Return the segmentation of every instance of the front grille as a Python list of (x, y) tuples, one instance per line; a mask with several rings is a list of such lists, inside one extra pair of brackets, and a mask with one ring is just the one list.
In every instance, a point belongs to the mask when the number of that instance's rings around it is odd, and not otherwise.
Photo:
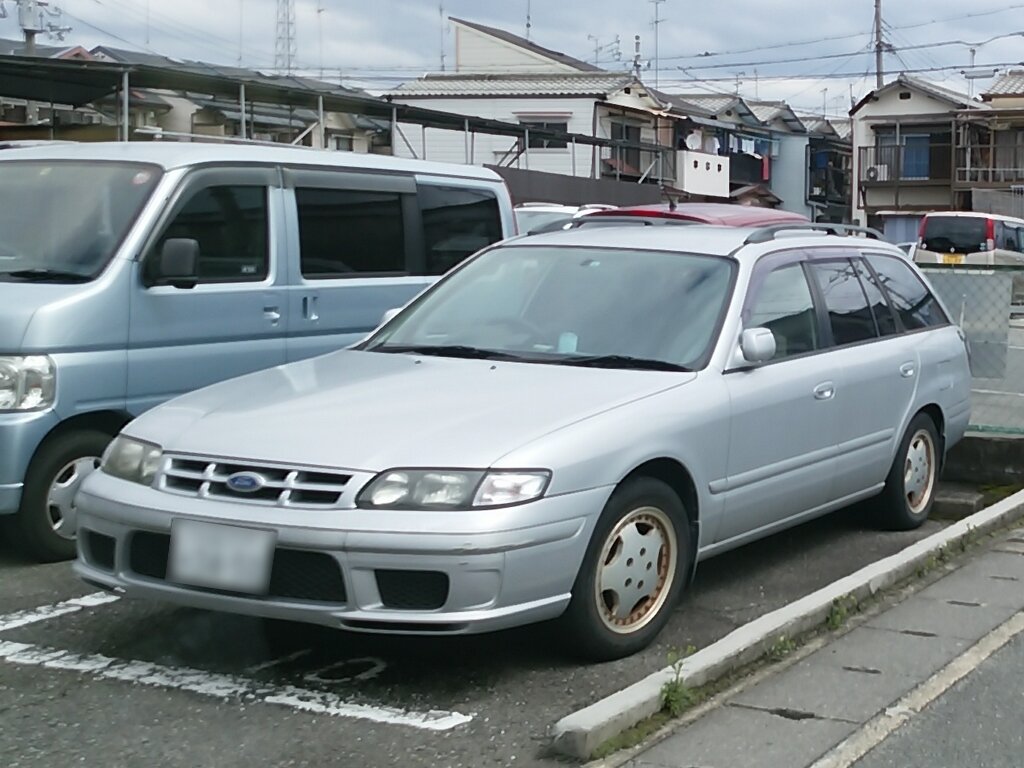
[(439, 610), (447, 601), (449, 589), (449, 576), (443, 572), (423, 571), (376, 570), (375, 574), (378, 588), (384, 607), (399, 610)]
[[(348, 598), (340, 567), (334, 558), (325, 553), (277, 548), (275, 552), (267, 598), (275, 599), (344, 604)], [(130, 539), (129, 563), (132, 571), (144, 577), (163, 581), (167, 579), (170, 535), (144, 532), (136, 532)], [(210, 592), (229, 594), (217, 589), (203, 589)]]
[[(164, 491), (187, 496), (230, 500), (236, 502), (269, 506), (311, 508), (336, 508), (352, 475), (320, 469), (302, 469), (208, 459), (172, 457), (164, 464), (156, 486)], [(249, 475), (254, 487), (250, 490), (241, 490), (230, 487), (229, 478), (243, 473)]]
[(92, 566), (113, 572), (115, 565), (115, 556), (116, 540), (112, 537), (86, 530), (83, 534), (84, 552), (86, 561)]

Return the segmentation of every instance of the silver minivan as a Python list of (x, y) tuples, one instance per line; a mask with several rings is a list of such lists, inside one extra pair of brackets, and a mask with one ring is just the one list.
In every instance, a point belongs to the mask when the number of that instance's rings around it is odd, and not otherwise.
[(74, 556), (75, 494), (84, 477), (95, 469), (110, 439), (134, 417), (169, 398), (221, 380), (336, 350), (359, 340), (376, 327), (387, 309), (403, 304), (471, 253), (516, 232), (510, 197), (499, 176), (486, 169), (299, 148), (144, 142), (125, 144), (68, 144), (5, 150), (0, 156), (0, 520), (18, 545), (42, 561)]
[(510, 239), (467, 260), (354, 348), (214, 385), (151, 410), (124, 429), (79, 493), (80, 553), (75, 569), (87, 582), (129, 596), (361, 631), (436, 634), (478, 632), (558, 618), (574, 651), (594, 660), (620, 657), (646, 646), (663, 627), (698, 561), (861, 500), (886, 528), (911, 529), (927, 520), (944, 457), (968, 426), (970, 379), (965, 339), (917, 269), (896, 247), (873, 239), (822, 234), (819, 225), (793, 223), (763, 228), (602, 226)]

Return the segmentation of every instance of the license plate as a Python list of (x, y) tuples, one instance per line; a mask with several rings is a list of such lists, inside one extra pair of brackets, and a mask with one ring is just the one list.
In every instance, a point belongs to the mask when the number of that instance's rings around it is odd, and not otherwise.
[(169, 576), (172, 581), (189, 585), (242, 593), (264, 594), (268, 591), (275, 539), (274, 532), (187, 520), (176, 520), (172, 522)]
[(965, 258), (963, 254), (943, 254), (943, 263), (948, 264), (958, 264), (963, 263)]

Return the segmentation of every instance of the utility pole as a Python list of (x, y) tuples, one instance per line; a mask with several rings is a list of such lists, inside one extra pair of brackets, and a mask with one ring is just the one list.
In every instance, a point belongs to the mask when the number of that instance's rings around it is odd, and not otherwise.
[[(17, 6), (18, 21), (23, 33), (25, 46), (24, 55), (29, 56), (37, 55), (36, 40), (38, 34), (45, 33), (51, 38), (63, 40), (66, 33), (71, 31), (71, 27), (61, 26), (54, 22), (46, 21), (45, 16), (55, 19), (59, 19), (61, 15), (60, 9), (55, 7), (51, 9), (49, 0), (9, 0)], [(6, 18), (7, 14), (5, 6), (6, 0), (0, 0), (0, 18)]]
[(648, 0), (654, 5), (654, 19), (653, 23), (654, 37), (654, 80), (655, 88), (657, 88), (659, 83), (659, 64), (660, 60), (659, 53), (659, 30), (660, 24), (664, 21), (660, 17), (660, 5), (667, 0)]
[(525, 37), (529, 42), (532, 28), (531, 7), (531, 0), (527, 0), (526, 9), (526, 16)]
[(633, 72), (636, 79), (639, 80), (641, 73), (641, 40), (640, 35), (635, 35), (634, 42), (635, 43), (634, 50)]
[(296, 7), (295, 0), (277, 0), (277, 11), (275, 53), (275, 69), (279, 72), (292, 73), (297, 55), (297, 45), (295, 32), (296, 22)]
[(446, 30), (445, 15), (445, 11), (443, 2), (439, 3), (440, 25), (440, 62), (441, 72), (446, 72), (446, 38), (445, 34)]
[(884, 85), (883, 62), (883, 54), (885, 45), (883, 37), (882, 18), (882, 0), (874, 0), (875, 63), (876, 73), (876, 88), (880, 88)]
[(323, 38), (323, 15), (326, 11), (322, 0), (318, 0), (316, 12), (317, 14), (318, 36), (319, 54), (320, 79), (323, 80), (324, 76), (324, 55)]

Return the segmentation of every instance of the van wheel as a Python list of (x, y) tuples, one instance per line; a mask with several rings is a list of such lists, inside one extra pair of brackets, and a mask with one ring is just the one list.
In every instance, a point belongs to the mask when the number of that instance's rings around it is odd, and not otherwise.
[(85, 478), (100, 466), (100, 458), (113, 436), (98, 430), (79, 430), (54, 437), (43, 444), (30, 464), (19, 510), (11, 521), (14, 541), (39, 562), (53, 562), (75, 558), (76, 552), (77, 507), (74, 498)]
[(905, 531), (919, 528), (928, 518), (934, 501), (937, 484), (940, 455), (940, 440), (933, 420), (926, 414), (920, 413), (911, 421), (898, 450), (883, 491), (875, 503), (875, 515), (880, 526), (888, 530)]
[(690, 566), (691, 552), (686, 512), (680, 499), (667, 484), (651, 478), (638, 478), (626, 482), (613, 493), (599, 519), (574, 586), (570, 604), (560, 620), (571, 653), (590, 661), (607, 661), (631, 655), (648, 646), (668, 621), (682, 589)]

